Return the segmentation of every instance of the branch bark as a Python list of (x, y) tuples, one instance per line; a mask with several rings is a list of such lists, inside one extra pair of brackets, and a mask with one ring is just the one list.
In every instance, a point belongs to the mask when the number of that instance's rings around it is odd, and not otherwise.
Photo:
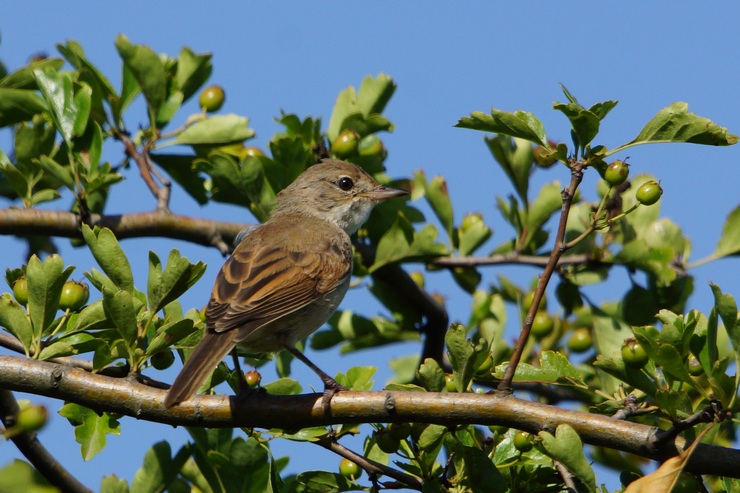
[[(475, 394), (384, 391), (356, 392), (339, 392), (332, 398), (330, 415), (324, 415), (322, 404), (323, 393), (288, 396), (253, 394), (241, 399), (234, 396), (197, 396), (169, 410), (163, 406), (164, 391), (127, 379), (118, 379), (90, 373), (63, 365), (13, 356), (0, 356), (0, 388), (46, 396), (76, 403), (100, 412), (112, 412), (150, 421), (179, 426), (269, 428), (293, 429), (351, 423), (404, 422), (434, 423), (449, 426), (465, 424), (502, 425), (534, 433), (544, 429), (554, 431), (559, 424), (567, 424), (574, 428), (585, 443), (612, 448), (659, 461), (677, 455), (690, 444), (679, 436), (657, 448), (655, 437), (661, 432), (658, 428), (599, 415), (566, 409), (523, 400), (506, 394)], [(687, 466), (691, 472), (740, 478), (740, 450), (699, 443)]]
[[(110, 228), (118, 239), (158, 236), (182, 240), (206, 246), (217, 246), (222, 252), (225, 244), (227, 249), (239, 232), (250, 224), (201, 219), (162, 211), (147, 212), (117, 215), (107, 215), (91, 214), (90, 225)], [(14, 209), (8, 208), (0, 210), (0, 234), (13, 235), (33, 235), (81, 238), (79, 215), (69, 212), (32, 209)]]

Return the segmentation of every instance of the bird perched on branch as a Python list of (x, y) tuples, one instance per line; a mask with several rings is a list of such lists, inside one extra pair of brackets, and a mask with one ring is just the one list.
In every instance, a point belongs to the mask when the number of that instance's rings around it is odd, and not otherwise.
[(169, 408), (191, 397), (213, 371), (222, 359), (239, 345), (248, 353), (278, 352), (285, 349), (317, 373), (324, 383), (325, 408), (333, 394), (342, 388), (335, 380), (321, 370), (296, 348), (295, 344), (322, 326), (337, 308), (348, 288), (352, 271), (353, 253), (350, 237), (367, 219), (374, 206), (382, 200), (407, 195), (407, 191), (383, 186), (358, 166), (338, 160), (326, 159), (304, 171), (296, 180), (277, 195), (276, 205), (269, 220), (251, 231), (242, 239), (217, 276), (206, 312), (206, 329), (203, 337), (190, 356), (165, 397), (164, 404)]

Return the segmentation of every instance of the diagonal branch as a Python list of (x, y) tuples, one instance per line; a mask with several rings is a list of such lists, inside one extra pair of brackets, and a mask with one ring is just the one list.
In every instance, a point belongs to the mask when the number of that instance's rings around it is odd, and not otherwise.
[[(11, 439), (20, 451), (39, 472), (45, 478), (53, 485), (65, 492), (82, 493), (91, 493), (92, 490), (88, 489), (66, 470), (56, 459), (39, 441), (36, 434), (24, 432), (14, 435)], [(12, 426), (12, 423), (19, 411), (19, 407), (12, 393), (4, 388), (0, 388), (0, 418), (6, 427)]]

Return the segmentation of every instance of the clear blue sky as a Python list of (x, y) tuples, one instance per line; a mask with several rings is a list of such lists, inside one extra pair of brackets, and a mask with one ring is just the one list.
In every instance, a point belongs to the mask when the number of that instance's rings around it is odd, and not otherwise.
[[(397, 130), (383, 139), (390, 153), (386, 164), (391, 176), (408, 176), (417, 169), (446, 176), (458, 219), (468, 211), (479, 211), (494, 226), (496, 244), (512, 234), (495, 212), (495, 196), (511, 193), (508, 184), (483, 145), (481, 133), (452, 127), (459, 118), (479, 109), (528, 110), (539, 116), (552, 139), (570, 141), (565, 119), (550, 108), (553, 100), (565, 100), (557, 83), (563, 83), (585, 105), (610, 98), (621, 102), (603, 123), (599, 143), (612, 147), (630, 140), (658, 110), (675, 101), (688, 101), (690, 110), (740, 134), (740, 31), (737, 27), (740, 6), (733, 2), (631, 2), (597, 8), (594, 2), (318, 2), (185, 2), (91, 2), (87, 4), (52, 1), (24, 3), (8, 9), (0, 25), (0, 59), (13, 71), (38, 52), (56, 55), (55, 44), (72, 38), (82, 44), (89, 58), (119, 86), (120, 61), (112, 43), (118, 33), (174, 56), (183, 45), (214, 53), (212, 82), (224, 85), (228, 96), (224, 111), (247, 115), (257, 133), (256, 145), (264, 146), (278, 128), (273, 119), (282, 111), (329, 118), (337, 93), (351, 84), (357, 86), (365, 75), (386, 72), (399, 84), (386, 112)], [(663, 213), (681, 225), (691, 240), (694, 260), (712, 253), (727, 213), (738, 205), (740, 146), (724, 148), (684, 145), (659, 145), (629, 149), (632, 171), (656, 174), (664, 188)], [(185, 431), (123, 419), (121, 437), (109, 437), (108, 449), (86, 464), (72, 445), (73, 430), (56, 414), (40, 437), (87, 486), (98, 489), (102, 475), (113, 473), (131, 480), (153, 440), (169, 439), (176, 450), (186, 439)], [(126, 243), (139, 285), (144, 285), (147, 250), (153, 249), (162, 257), (175, 246), (191, 259), (210, 264), (204, 279), (184, 298), (185, 307), (205, 305), (221, 257), (216, 251), (170, 241), (132, 240)], [(728, 259), (695, 269), (696, 290), (690, 305), (707, 311), (712, 300), (706, 282), (713, 281), (737, 296), (738, 259)], [(385, 361), (417, 351), (416, 344), (343, 358), (320, 352), (321, 365), (332, 374), (359, 363), (379, 366), (377, 389), (390, 375)], [(155, 206), (140, 179), (131, 172), (124, 190), (111, 197), (109, 213), (149, 210)], [(203, 217), (251, 222), (248, 212), (228, 207), (200, 208), (182, 192), (175, 191), (172, 206), (177, 212)], [(275, 447), (277, 456), (295, 450), (290, 471), (312, 466), (335, 470), (336, 458), (307, 444)], [(452, 319), (466, 320), (470, 300), (448, 284), (448, 277), (439, 277), (435, 286), (447, 296)], [(17, 239), (0, 237), (0, 269), (21, 265)], [(88, 254), (65, 247), (61, 252), (68, 263), (77, 265), (76, 278), (94, 265)], [(537, 273), (531, 269), (490, 269), (488, 279), (501, 272), (525, 282)], [(606, 295), (614, 299), (626, 289), (626, 276), (619, 272)], [(595, 196), (596, 173), (589, 173), (582, 187), (587, 199)], [(0, 445), (0, 465), (19, 455), (9, 443)], [(344, 305), (368, 313), (358, 302), (364, 296), (356, 290), (348, 295)], [(297, 367), (296, 376), (306, 389), (321, 384)], [(540, 180), (569, 179), (563, 168), (541, 174)], [(616, 488), (615, 476), (599, 470), (599, 480)], [(106, 157), (116, 161), (123, 154), (116, 151)], [(3, 135), (0, 144), (7, 151), (8, 137)], [(191, 104), (177, 123), (196, 108)]]

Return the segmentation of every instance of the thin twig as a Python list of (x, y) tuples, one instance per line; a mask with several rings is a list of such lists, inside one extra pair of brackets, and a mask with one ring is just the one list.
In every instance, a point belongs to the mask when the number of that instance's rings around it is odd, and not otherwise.
[(313, 442), (355, 463), (368, 473), (369, 476), (380, 474), (390, 477), (402, 483), (408, 487), (421, 491), (424, 482), (419, 478), (366, 458), (345, 447), (337, 442), (333, 437), (326, 437)]
[[(77, 493), (91, 493), (91, 491), (81, 483), (60, 464), (56, 459), (41, 443), (38, 439), (36, 433), (22, 432), (10, 438), (20, 451), (39, 472), (45, 478), (54, 486), (64, 492)], [(8, 390), (0, 388), (0, 417), (7, 428), (13, 425), (15, 417), (19, 411), (19, 407), (12, 393)]]
[(558, 472), (567, 488), (568, 493), (577, 493), (577, 488), (574, 480), (575, 476), (560, 462), (556, 460), (553, 460), (553, 464)]
[(564, 241), (568, 217), (573, 198), (578, 187), (583, 177), (583, 163), (579, 161), (572, 164), (571, 169), (571, 181), (567, 189), (562, 190), (562, 200), (561, 215), (555, 240), (555, 244), (548, 262), (538, 280), (531, 305), (526, 316), (520, 335), (502, 379), (497, 388), (498, 392), (511, 394), (512, 390), (511, 384), (517, 367), (521, 359), (524, 348), (528, 339), (533, 321), (547, 286), (559, 262), (560, 258), (565, 251), (565, 245)]

